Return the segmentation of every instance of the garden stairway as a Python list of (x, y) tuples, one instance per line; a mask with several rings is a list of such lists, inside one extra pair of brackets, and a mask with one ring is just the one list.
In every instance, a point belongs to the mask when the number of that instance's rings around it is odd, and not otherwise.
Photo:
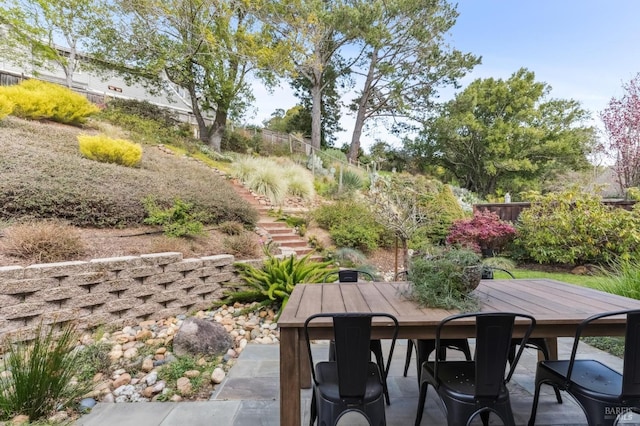
[(259, 212), (259, 218), (256, 226), (263, 237), (268, 241), (274, 241), (281, 249), (284, 255), (294, 253), (298, 256), (303, 256), (314, 251), (308, 244), (307, 240), (301, 237), (290, 227), (284, 222), (276, 219), (269, 213), (275, 209), (265, 197), (256, 194), (248, 189), (237, 180), (233, 179), (229, 181), (237, 194), (251, 204)]

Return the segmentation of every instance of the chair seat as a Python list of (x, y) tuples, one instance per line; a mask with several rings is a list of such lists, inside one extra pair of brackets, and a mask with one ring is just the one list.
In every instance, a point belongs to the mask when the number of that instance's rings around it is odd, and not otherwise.
[[(440, 363), (438, 367), (438, 382), (433, 385), (438, 387), (438, 392), (444, 392), (459, 401), (469, 403), (474, 403), (476, 399), (475, 394), (475, 389), (476, 363), (473, 361), (448, 361), (445, 363)], [(434, 362), (425, 362), (423, 366), (422, 374), (426, 374), (432, 378), (434, 377)], [(494, 401), (500, 402), (508, 400), (509, 396), (506, 386), (502, 385), (500, 389), (499, 394)]]
[[(575, 360), (571, 378), (571, 382), (572, 392), (578, 392), (587, 396), (597, 396), (598, 399), (602, 399), (604, 395), (610, 396), (612, 400), (618, 399), (622, 391), (622, 375), (616, 371), (596, 360)], [(558, 380), (562, 382), (567, 375), (569, 360), (557, 360), (540, 362), (539, 367), (548, 370), (557, 376)]]
[[(338, 381), (338, 375), (337, 362), (333, 361), (321, 362), (316, 364), (316, 375), (318, 382), (316, 389), (324, 399), (334, 402), (342, 402), (347, 399), (340, 397)], [(368, 403), (378, 400), (383, 394), (383, 387), (380, 376), (378, 367), (376, 363), (370, 362), (368, 366), (368, 375), (365, 393), (362, 399), (358, 398), (359, 403)]]

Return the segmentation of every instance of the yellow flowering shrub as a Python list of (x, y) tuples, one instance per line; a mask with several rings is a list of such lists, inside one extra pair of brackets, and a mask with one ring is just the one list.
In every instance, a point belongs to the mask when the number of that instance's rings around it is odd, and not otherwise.
[(37, 120), (50, 120), (66, 124), (78, 125), (84, 123), (89, 116), (98, 112), (99, 108), (84, 97), (63, 86), (33, 79), (28, 79), (17, 85), (0, 87), (0, 99), (5, 98), (14, 105), (13, 114), (22, 118)]
[(102, 162), (113, 163), (129, 167), (134, 167), (138, 165), (142, 158), (142, 148), (140, 145), (124, 139), (115, 139), (102, 135), (93, 136), (87, 135), (79, 135), (78, 138), (80, 151), (82, 155), (90, 159)]
[(7, 116), (7, 115), (11, 114), (14, 108), (14, 103), (7, 98), (8, 97), (2, 96), (0, 93), (0, 120)]

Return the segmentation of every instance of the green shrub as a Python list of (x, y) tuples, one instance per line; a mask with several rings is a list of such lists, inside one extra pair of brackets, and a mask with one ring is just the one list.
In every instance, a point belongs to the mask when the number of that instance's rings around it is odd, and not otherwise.
[(172, 111), (149, 102), (132, 99), (112, 98), (107, 105), (107, 110), (118, 110), (126, 115), (135, 116), (162, 124), (166, 127), (173, 127), (181, 124)]
[(61, 407), (68, 407), (88, 391), (87, 386), (73, 380), (78, 368), (79, 351), (73, 351), (78, 337), (75, 328), (71, 325), (65, 325), (58, 333), (51, 327), (46, 331), (41, 323), (36, 330), (34, 340), (28, 343), (20, 342), (7, 344), (3, 370), (11, 372), (0, 377), (0, 420), (8, 420), (19, 414), (27, 415), (30, 421), (35, 421), (51, 414)]
[(247, 134), (247, 132), (227, 130), (224, 133), (221, 143), (221, 150), (230, 151), (245, 154), (252, 152), (260, 152), (261, 134), (251, 135)]
[(319, 207), (314, 213), (314, 218), (321, 227), (328, 230), (331, 237), (337, 246), (357, 249), (365, 251), (372, 251), (381, 245), (386, 244), (389, 234), (381, 224), (377, 222), (370, 207), (366, 204), (353, 200), (340, 200), (332, 204)]
[(92, 136), (86, 135), (78, 135), (79, 147), (81, 154), (90, 159), (97, 161), (108, 163), (113, 163), (129, 167), (135, 167), (141, 162), (142, 156), (142, 147), (138, 144), (122, 139), (113, 139), (103, 135)]
[(164, 209), (158, 206), (154, 198), (146, 198), (143, 202), (148, 213), (148, 217), (144, 221), (146, 224), (162, 226), (165, 235), (169, 237), (193, 237), (204, 233), (203, 223), (201, 222), (198, 214), (193, 212), (193, 204), (184, 202), (177, 198), (171, 207)]
[(0, 97), (5, 97), (14, 104), (13, 114), (19, 117), (35, 120), (41, 120), (45, 119), (67, 124), (78, 125), (84, 123), (88, 117), (98, 112), (99, 108), (91, 103), (84, 97), (62, 86), (33, 79), (23, 81), (20, 85), (0, 87)]
[(325, 275), (337, 270), (331, 266), (332, 261), (318, 262), (310, 258), (311, 253), (299, 258), (294, 255), (283, 258), (273, 256), (269, 253), (264, 253), (268, 256), (262, 267), (258, 268), (246, 263), (236, 263), (235, 265), (240, 277), (250, 288), (249, 290), (225, 294), (226, 297), (216, 304), (230, 304), (237, 301), (244, 302), (259, 302), (264, 306), (271, 304), (275, 304), (280, 313), (285, 306), (296, 284), (301, 283), (317, 283), (322, 282)]
[(15, 103), (7, 98), (6, 96), (3, 96), (1, 90), (0, 93), (0, 120), (1, 120), (8, 115), (12, 113), (15, 106)]
[(72, 260), (84, 255), (86, 251), (85, 245), (76, 229), (63, 223), (54, 221), (37, 222), (33, 221), (13, 225), (5, 230), (4, 238), (0, 241), (0, 245), (8, 255), (19, 257), (37, 263), (47, 263)]
[(197, 151), (199, 143), (193, 136), (191, 126), (187, 123), (181, 123), (167, 110), (145, 101), (114, 99), (108, 102), (106, 108), (98, 114), (98, 118), (114, 124), (135, 134), (135, 140), (150, 144), (162, 144), (184, 148), (193, 152)]
[[(418, 176), (415, 188), (417, 188), (420, 194), (419, 204), (423, 211), (427, 212), (425, 219), (425, 226), (421, 227), (420, 235), (422, 235), (426, 241), (422, 241), (423, 244), (443, 244), (453, 223), (457, 220), (463, 219), (467, 216), (455, 196), (450, 186), (442, 183), (436, 180), (427, 180)], [(420, 240), (416, 239), (412, 239), (410, 246), (415, 248), (420, 244)]]
[(637, 258), (640, 252), (640, 211), (636, 210), (630, 212), (625, 210), (604, 205), (599, 197), (574, 190), (569, 190), (561, 193), (549, 194), (533, 202), (530, 208), (524, 210), (520, 215), (517, 225), (518, 235), (516, 242), (528, 257), (540, 263), (583, 264), (589, 263), (606, 264), (619, 258), (626, 259)]

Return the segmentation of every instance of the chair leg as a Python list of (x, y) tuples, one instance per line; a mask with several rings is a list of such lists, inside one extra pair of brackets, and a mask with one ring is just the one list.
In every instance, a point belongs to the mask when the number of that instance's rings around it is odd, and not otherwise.
[(313, 426), (317, 417), (317, 410), (316, 401), (315, 390), (312, 394), (311, 404), (310, 411), (310, 417), (309, 426)]
[(536, 383), (533, 401), (532, 405), (532, 409), (530, 417), (528, 424), (528, 426), (533, 426), (535, 425), (535, 421), (538, 403), (539, 401), (540, 391), (541, 385), (544, 383)]
[(415, 426), (420, 426), (423, 414), (426, 399), (427, 395), (428, 385), (427, 381), (420, 384), (419, 400), (416, 417)]
[(387, 378), (385, 372), (385, 368), (381, 344), (381, 340), (371, 340), (370, 345), (370, 349), (374, 354), (382, 380), (383, 389), (386, 405), (390, 405), (390, 401), (387, 384)]
[[(528, 344), (530, 344), (536, 348), (537, 350), (541, 351), (545, 360), (550, 360), (549, 350), (545, 338), (535, 338), (529, 340)], [(556, 398), (558, 404), (562, 404), (562, 399), (560, 391), (557, 387), (553, 386)], [(513, 345), (512, 347), (514, 351), (514, 357), (515, 355), (515, 348)]]
[(412, 355), (414, 347), (413, 341), (412, 339), (408, 339), (407, 344), (407, 349), (406, 353), (404, 369), (403, 376), (407, 378), (408, 368), (409, 368)]

